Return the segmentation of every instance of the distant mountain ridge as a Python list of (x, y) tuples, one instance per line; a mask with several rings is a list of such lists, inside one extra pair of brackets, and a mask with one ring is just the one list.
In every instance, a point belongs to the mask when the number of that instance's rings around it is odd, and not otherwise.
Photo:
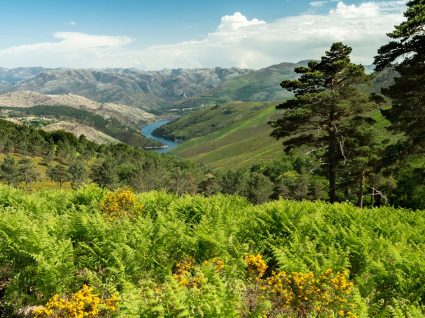
[(295, 68), (307, 65), (308, 61), (301, 61), (297, 63), (285, 62), (267, 67), (259, 70), (253, 71), (243, 75), (229, 79), (202, 95), (185, 99), (176, 105), (181, 108), (188, 107), (196, 107), (200, 105), (205, 105), (224, 104), (235, 101), (247, 102), (258, 101), (278, 101), (292, 96), (293, 95), (279, 86), (283, 79), (296, 79), (298, 75), (294, 71)]
[[(295, 63), (285, 62), (256, 70), (233, 68), (221, 68), (177, 69), (154, 71), (145, 71), (133, 68), (89, 69), (70, 69), (64, 68), (50, 69), (37, 67), (8, 69), (0, 68), (0, 93), (23, 91), (31, 91), (51, 95), (63, 95), (70, 94), (79, 95), (100, 103), (107, 103), (122, 104), (157, 113), (172, 109), (194, 108), (205, 105), (223, 104), (234, 101), (276, 101), (293, 96), (280, 87), (281, 80), (294, 79), (298, 76), (293, 70), (297, 67), (307, 65), (308, 59)], [(377, 81), (385, 85), (388, 79), (381, 76)], [(367, 72), (372, 72), (374, 66), (366, 65)]]
[(156, 110), (162, 108), (166, 108), (175, 103), (186, 98), (199, 95), (217, 86), (228, 79), (253, 72), (249, 70), (236, 68), (218, 68), (186, 69), (179, 69), (155, 71), (144, 71), (136, 69), (66, 69), (62, 68), (56, 69), (30, 68), (0, 69), (0, 92), (31, 91), (46, 94), (74, 94), (86, 97), (100, 103), (111, 103), (123, 104), (147, 110)]

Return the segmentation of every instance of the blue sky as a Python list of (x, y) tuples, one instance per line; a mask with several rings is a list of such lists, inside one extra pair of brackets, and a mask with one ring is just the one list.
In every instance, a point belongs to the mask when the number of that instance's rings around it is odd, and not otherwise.
[(257, 68), (284, 61), (293, 61), (304, 58), (315, 58), (334, 41), (342, 40), (353, 46), (356, 60), (363, 63), (371, 62), (375, 49), (386, 42), (385, 33), (391, 31), (393, 25), (401, 21), (405, 2), (401, 0), (361, 1), (344, 1), (330, 0), (314, 1), (292, 0), (248, 0), (182, 1), (161, 0), (153, 1), (121, 0), (76, 0), (70, 1), (54, 0), (1, 0), (0, 5), (0, 66), (9, 67), (26, 66), (65, 67), (137, 67), (145, 69), (188, 67), (235, 66)]

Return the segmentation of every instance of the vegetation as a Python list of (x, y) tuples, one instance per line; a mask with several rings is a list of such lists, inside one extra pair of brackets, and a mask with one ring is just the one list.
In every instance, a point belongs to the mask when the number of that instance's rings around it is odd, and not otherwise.
[(425, 2), (421, 0), (408, 1), (405, 16), (406, 20), (396, 27), (394, 31), (387, 35), (393, 40), (379, 49), (378, 54), (375, 58), (376, 69), (381, 70), (385, 68), (394, 68), (398, 75), (390, 86), (382, 91), (383, 95), (390, 99), (391, 106), (383, 111), (384, 116), (391, 122), (389, 129), (394, 133), (401, 133), (403, 137), (394, 145), (387, 149), (385, 158), (385, 173), (389, 175), (395, 175), (398, 181), (397, 200), (405, 206), (413, 208), (424, 207), (423, 194), (425, 190), (424, 176), (425, 172), (425, 146), (424, 142), (425, 132), (423, 121), (425, 114), (425, 105), (423, 101), (425, 90), (423, 83), (425, 79), (425, 57), (424, 46), (425, 36), (423, 31), (425, 24)]
[(175, 104), (175, 106), (180, 108), (187, 107), (197, 107), (200, 105), (207, 105), (212, 106), (216, 104), (222, 104), (231, 103), (235, 101), (250, 102), (255, 102), (262, 101), (264, 102), (280, 100), (292, 96), (289, 92), (281, 90), (276, 84), (285, 79), (295, 79), (297, 74), (293, 72), (294, 68), (307, 64), (304, 60), (298, 63), (282, 63), (258, 70), (249, 72), (249, 73), (228, 79), (213, 89), (202, 95), (186, 99)]
[[(268, 103), (234, 103), (203, 108), (162, 128), (158, 133), (168, 137), (188, 140), (177, 152), (220, 169), (213, 170), (175, 156), (151, 153), (124, 144), (98, 145), (64, 132), (46, 132), (0, 120), (0, 177), (4, 184), (0, 186), (0, 317), (69, 318), (96, 317), (358, 317), (425, 317), (425, 178), (423, 102), (425, 4), (423, 0), (408, 1), (407, 19), (389, 35), (396, 40), (381, 48), (376, 61), (378, 69), (394, 65), (386, 74), (396, 72), (400, 75), (391, 84), (380, 92), (367, 86), (370, 80), (363, 67), (350, 62), (351, 47), (336, 42), (322, 59), (296, 69), (300, 77), (282, 81), (282, 87), (294, 93), (294, 98), (279, 104), (277, 113)], [(32, 185), (47, 177), (61, 189), (39, 191)], [(283, 154), (280, 143), (269, 138), (270, 132), (282, 140), (287, 152)], [(346, 202), (330, 204), (320, 200)]]
[[(8, 114), (11, 117), (19, 117), (31, 115), (41, 117), (53, 118), (63, 120), (75, 121), (93, 127), (98, 130), (129, 145), (141, 147), (154, 146), (160, 145), (154, 141), (144, 138), (139, 132), (139, 127), (135, 125), (123, 124), (115, 118), (106, 119), (103, 117), (83, 109), (78, 109), (68, 106), (48, 106), (38, 105), (40, 106), (26, 107), (22, 107), (18, 108), (14, 107), (0, 107), (0, 110), (5, 109), (13, 112)], [(39, 126), (40, 121), (36, 121), (36, 126)]]
[[(137, 194), (127, 190), (110, 191), (91, 185), (75, 190), (56, 190), (27, 193), (4, 185), (0, 188), (0, 312), (3, 318), (33, 313), (41, 317), (80, 317), (64, 314), (73, 308), (87, 317), (95, 311), (99, 317), (171, 317), (182, 316), (233, 317), (237, 316), (298, 317), (422, 317), (425, 312), (424, 249), (425, 213), (393, 208), (358, 209), (348, 204), (328, 204), (321, 202), (276, 201), (254, 206), (241, 197), (219, 195), (208, 198), (200, 196), (178, 196), (161, 192)], [(79, 300), (88, 305), (81, 308)]]
[(271, 105), (257, 102), (247, 103), (234, 102), (219, 106), (219, 105), (201, 108), (197, 111), (177, 119), (156, 129), (152, 134), (172, 140), (176, 139), (179, 141), (187, 141), (194, 138), (205, 136), (220, 130), (225, 129), (235, 124), (239, 125), (244, 121), (259, 115), (257, 114)]
[[(16, 185), (23, 182), (26, 186), (46, 177), (61, 187), (67, 183), (73, 187), (77, 187), (85, 182), (94, 181), (103, 186), (111, 188), (122, 186), (130, 186), (136, 189), (165, 189), (182, 193), (188, 192), (195, 193), (204, 172), (201, 167), (176, 157), (160, 155), (122, 144), (108, 145), (98, 145), (83, 138), (77, 138), (71, 134), (60, 131), (56, 132), (47, 132), (29, 127), (17, 125), (7, 121), (0, 121), (0, 132), (2, 136), (0, 143), (0, 151), (7, 154), (0, 163), (0, 177), (5, 183)], [(176, 172), (180, 171), (180, 183), (177, 191), (175, 180)], [(162, 174), (158, 175), (157, 172), (163, 170)]]
[[(351, 63), (350, 58), (351, 48), (341, 43), (334, 43), (322, 58), (320, 62), (313, 61), (309, 62), (308, 67), (301, 67), (294, 70), (301, 75), (298, 80), (286, 80), (281, 83), (281, 87), (295, 93), (295, 99), (291, 99), (276, 107), (286, 110), (280, 118), (271, 122), (273, 129), (272, 136), (284, 139), (283, 143), (287, 151), (296, 146), (304, 145), (318, 151), (324, 149), (324, 153), (319, 156), (325, 166), (327, 177), (329, 181), (329, 200), (334, 203), (337, 199), (337, 172), (340, 162), (350, 160), (345, 153), (345, 139), (350, 136), (355, 144), (351, 146), (358, 149), (369, 144), (360, 144), (365, 138), (354, 140), (356, 135), (363, 138), (364, 132), (360, 130), (363, 123), (369, 126), (373, 123), (373, 119), (364, 115), (374, 109), (368, 102), (368, 96), (359, 91), (358, 85), (365, 81), (365, 71), (363, 66)], [(363, 184), (360, 184), (359, 201), (363, 196)], [(363, 167), (359, 178), (364, 179)]]
[[(282, 157), (281, 144), (268, 136), (272, 130), (267, 124), (268, 120), (275, 117), (274, 107), (266, 103), (232, 103), (219, 106), (213, 106), (195, 112), (163, 127), (172, 131), (171, 135), (182, 139), (189, 140), (177, 147), (173, 152), (191, 160), (209, 165), (213, 168), (228, 169), (247, 167), (263, 161)], [(171, 127), (176, 127), (176, 130), (171, 130)]]

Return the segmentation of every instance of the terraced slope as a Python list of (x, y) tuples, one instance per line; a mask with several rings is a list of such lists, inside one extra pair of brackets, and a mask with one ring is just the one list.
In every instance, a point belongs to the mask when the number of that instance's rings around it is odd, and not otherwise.
[[(193, 134), (200, 133), (203, 131), (207, 132), (210, 128), (223, 123), (223, 126), (206, 135), (193, 138), (176, 148), (173, 152), (195, 161), (207, 164), (214, 168), (221, 168), (225, 169), (248, 166), (262, 160), (267, 160), (279, 157), (282, 153), (282, 147), (280, 142), (270, 137), (271, 128), (267, 123), (272, 117), (277, 115), (275, 108), (275, 104), (267, 104), (256, 102), (250, 103), (241, 103), (233, 104), (217, 108), (216, 111), (210, 109), (210, 119), (188, 127), (175, 131), (177, 137), (182, 136), (189, 131)], [(232, 117), (232, 120), (226, 120), (226, 115), (218, 116), (217, 111), (225, 112), (229, 107), (235, 112)], [(197, 127), (197, 131), (193, 130)]]

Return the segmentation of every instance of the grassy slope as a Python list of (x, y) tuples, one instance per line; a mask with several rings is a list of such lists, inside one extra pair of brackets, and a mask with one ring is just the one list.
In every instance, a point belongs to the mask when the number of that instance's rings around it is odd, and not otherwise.
[[(280, 142), (275, 140), (269, 136), (272, 129), (267, 123), (268, 121), (276, 112), (274, 105), (269, 105), (244, 118), (205, 136), (192, 139), (179, 146), (174, 152), (195, 161), (210, 165), (214, 168), (231, 168), (248, 166), (262, 160), (272, 159), (278, 157), (282, 151), (282, 147)], [(257, 103), (242, 103), (233, 105), (241, 111), (248, 112), (260, 104)], [(203, 124), (208, 125), (208, 121)]]
[[(277, 141), (269, 136), (272, 130), (267, 123), (271, 118), (278, 116), (274, 104), (252, 103), (236, 103), (217, 107), (202, 109), (182, 118), (167, 127), (178, 139), (191, 139), (175, 149), (175, 153), (195, 161), (207, 164), (215, 168), (221, 168), (225, 169), (249, 166), (262, 161), (277, 158), (282, 154), (281, 141)], [(374, 111), (369, 115), (377, 121), (377, 127), (381, 129), (382, 133), (378, 138), (383, 142), (394, 142), (397, 138), (383, 129), (390, 124), (379, 111)], [(236, 111), (230, 115), (223, 115), (222, 112), (229, 107)]]
[(263, 101), (280, 100), (292, 95), (280, 87), (281, 81), (285, 79), (295, 79), (297, 75), (294, 71), (295, 67), (306, 65), (302, 62), (297, 64), (293, 63), (283, 63), (275, 65), (241, 76), (230, 79), (221, 84), (206, 94), (187, 99), (177, 104), (178, 107), (195, 107), (202, 104), (209, 105), (227, 103), (233, 101)]
[[(46, 175), (47, 167), (41, 163), (43, 158), (39, 156), (35, 156), (31, 155), (31, 156), (26, 157), (32, 160), (35, 165), (35, 169), (39, 175), (39, 180), (32, 182), (27, 185), (23, 182), (21, 182), (17, 185), (19, 188), (31, 190), (50, 189), (57, 189), (58, 185), (57, 183), (48, 179)], [(20, 154), (14, 153), (8, 155), (12, 156), (15, 160), (17, 162), (27, 156)], [(61, 186), (65, 189), (70, 189), (71, 187), (70, 182), (64, 182)], [(0, 164), (6, 156), (4, 153), (0, 153)], [(0, 183), (7, 183), (1, 177), (0, 179)], [(58, 162), (54, 162), (51, 164), (55, 164)]]

